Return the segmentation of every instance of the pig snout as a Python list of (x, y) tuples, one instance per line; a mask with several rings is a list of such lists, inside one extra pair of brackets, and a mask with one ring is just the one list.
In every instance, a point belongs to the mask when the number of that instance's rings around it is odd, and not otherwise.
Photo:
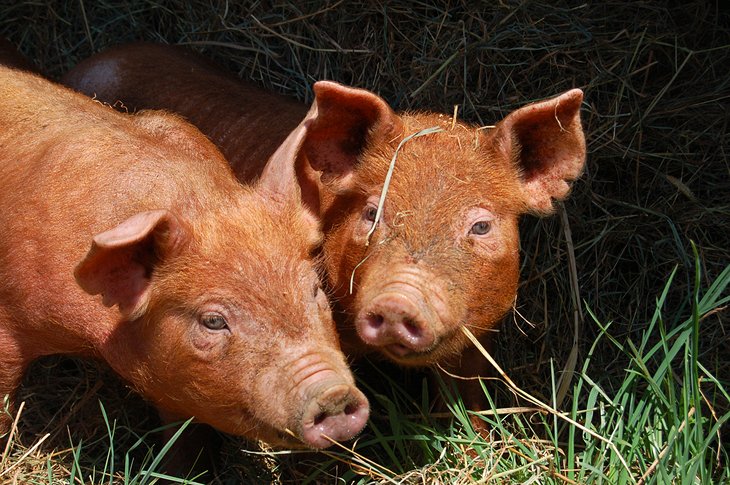
[(433, 348), (436, 343), (436, 332), (433, 324), (436, 317), (430, 309), (420, 291), (408, 285), (399, 285), (377, 295), (363, 308), (356, 320), (356, 328), (362, 340), (367, 344), (383, 348), (397, 357), (405, 357), (414, 352), (425, 352)]
[(294, 424), (300, 439), (308, 446), (314, 448), (325, 448), (332, 445), (334, 441), (348, 440), (356, 436), (366, 425), (369, 414), (369, 403), (361, 391), (356, 388), (343, 361), (341, 365), (333, 364), (331, 360), (311, 354), (297, 362), (299, 369), (294, 374), (294, 380), (298, 383), (297, 387), (300, 402), (303, 402), (299, 422)]
[(369, 413), (369, 405), (364, 395), (355, 387), (344, 384), (329, 386), (324, 392), (309, 401), (305, 408), (302, 420), (302, 438), (305, 443), (314, 448), (324, 448), (333, 444), (333, 440), (338, 441), (351, 439), (363, 429), (367, 421)]

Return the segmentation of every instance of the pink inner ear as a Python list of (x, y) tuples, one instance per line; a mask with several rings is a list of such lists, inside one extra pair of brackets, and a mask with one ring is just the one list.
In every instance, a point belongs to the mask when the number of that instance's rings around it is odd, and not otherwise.
[(137, 313), (145, 307), (149, 295), (150, 275), (160, 256), (170, 254), (174, 246), (180, 244), (185, 238), (185, 233), (175, 217), (166, 210), (144, 212), (131, 217), (114, 228), (95, 236), (91, 248), (84, 259), (77, 265), (74, 274), (78, 283), (84, 291), (90, 294), (102, 294), (103, 305), (110, 306), (117, 304), (122, 314), (126, 316)]
[(289, 135), (269, 159), (262, 174), (257, 183), (257, 187), (263, 191), (263, 195), (281, 207), (286, 207), (290, 203), (299, 200), (308, 211), (307, 222), (314, 227), (319, 227), (319, 217), (320, 205), (317, 175), (308, 164), (300, 155), (304, 141), (308, 135), (312, 119), (316, 114), (316, 107), (312, 107), (303, 120)]
[(552, 99), (523, 107), (510, 114), (503, 122), (499, 128), (510, 147), (509, 152), (516, 156), (518, 165), (521, 169), (525, 192), (532, 210), (541, 213), (548, 213), (552, 211), (552, 199), (563, 199), (568, 195), (571, 181), (582, 174), (586, 153), (585, 139), (580, 119), (580, 106), (583, 96), (581, 91), (576, 89)]
[(121, 314), (127, 315), (133, 312), (146, 300), (149, 287), (149, 273), (142, 264), (135, 262), (135, 258), (132, 250), (127, 250), (108, 258), (107, 267), (98, 277), (103, 288), (101, 292), (104, 305), (110, 307), (118, 303)]
[(101, 294), (103, 304), (108, 307), (117, 304), (121, 313), (126, 316), (138, 311), (143, 306), (148, 296), (150, 277), (150, 271), (145, 265), (151, 258), (154, 251), (153, 242), (149, 241), (139, 241), (127, 246), (115, 247), (102, 247), (94, 244), (88, 255), (77, 268), (75, 274), (78, 282), (85, 291), (91, 294)]
[[(367, 127), (359, 120), (349, 117), (341, 117), (341, 123), (335, 123), (330, 126), (318, 126), (316, 132), (312, 133), (304, 145), (304, 149), (311, 166), (316, 170), (322, 172), (325, 179), (331, 178), (350, 172), (357, 163), (357, 157), (362, 151), (367, 135)], [(344, 125), (348, 129), (343, 129)]]
[(304, 144), (304, 150), (313, 169), (323, 172), (323, 179), (345, 177), (352, 172), (358, 162), (358, 158), (370, 137), (384, 136), (395, 131), (400, 124), (398, 117), (383, 99), (369, 91), (340, 85), (332, 82), (320, 81), (315, 84), (317, 115), (312, 121), (310, 132)]
[(299, 189), (297, 184), (296, 163), (303, 142), (308, 133), (313, 111), (311, 109), (305, 118), (289, 135), (269, 159), (256, 185), (263, 189), (277, 201), (284, 202), (298, 196)]

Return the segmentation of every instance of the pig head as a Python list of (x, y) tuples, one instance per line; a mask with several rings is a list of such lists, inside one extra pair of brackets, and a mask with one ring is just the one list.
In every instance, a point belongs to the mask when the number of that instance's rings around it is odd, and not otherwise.
[[(220, 152), (195, 128), (171, 114), (150, 111), (133, 116), (119, 114), (97, 102), (35, 76), (0, 66), (0, 233), (0, 395), (13, 394), (29, 362), (41, 356), (60, 353), (101, 358), (167, 416), (184, 418), (192, 416), (223, 431), (286, 446), (327, 447), (332, 440), (351, 438), (363, 428), (369, 411), (365, 397), (356, 389), (339, 346), (328, 304), (310, 255), (323, 237), (302, 202), (293, 162), (306, 133), (306, 125), (292, 132), (271, 158), (268, 171), (254, 187), (240, 186)], [(9, 424), (7, 416), (0, 417), (0, 434)]]
[[(468, 343), (460, 328), (464, 326), (477, 336), (487, 336), (499, 323), (515, 300), (519, 273), (518, 218), (523, 214), (547, 215), (553, 212), (553, 201), (567, 197), (571, 182), (581, 174), (585, 158), (585, 142), (580, 120), (581, 90), (573, 90), (552, 99), (520, 108), (492, 127), (482, 128), (464, 123), (442, 114), (416, 113), (395, 114), (382, 99), (371, 93), (326, 82), (315, 83), (317, 113), (302, 151), (313, 168), (331, 174), (321, 180), (322, 211), (325, 224), (324, 263), (336, 306), (346, 315), (339, 327), (345, 353), (356, 354), (376, 350), (402, 365), (430, 365), (459, 355)], [(396, 155), (390, 184), (384, 194), (384, 181), (396, 149), (405, 137), (435, 126), (439, 131), (405, 141)], [(359, 144), (320, 143), (329, 140), (362, 140)], [(382, 213), (375, 219), (383, 196)]]

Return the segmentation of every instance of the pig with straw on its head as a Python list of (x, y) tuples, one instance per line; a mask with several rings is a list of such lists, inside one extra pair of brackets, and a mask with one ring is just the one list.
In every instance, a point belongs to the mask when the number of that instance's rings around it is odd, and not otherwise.
[[(553, 211), (553, 200), (567, 197), (571, 182), (583, 171), (585, 144), (579, 114), (582, 92), (574, 89), (556, 98), (519, 108), (493, 127), (482, 128), (453, 120), (450, 116), (424, 113), (395, 114), (380, 98), (368, 92), (322, 83), (315, 85), (319, 117), (333, 119), (321, 131), (346, 130), (367, 133), (359, 147), (343, 146), (317, 156), (317, 147), (308, 140), (303, 149), (314, 168), (337, 162), (341, 167), (339, 178), (323, 183), (325, 232), (324, 250), (326, 271), (338, 305), (346, 309), (349, 325), (340, 325), (346, 353), (376, 349), (404, 366), (434, 364), (459, 354), (468, 342), (460, 328), (464, 326), (480, 337), (496, 327), (515, 300), (519, 273), (519, 217), (526, 212), (545, 216)], [(434, 127), (437, 131), (407, 140), (393, 156), (404, 137)], [(393, 172), (385, 194), (383, 181), (393, 161)], [(382, 214), (375, 220), (382, 197)]]

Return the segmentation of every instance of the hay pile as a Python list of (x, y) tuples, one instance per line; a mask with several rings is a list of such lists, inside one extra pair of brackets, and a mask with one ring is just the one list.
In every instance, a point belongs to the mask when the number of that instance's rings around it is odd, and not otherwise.
[[(522, 223), (523, 279), (515, 316), (507, 321), (500, 337), (498, 359), (518, 383), (538, 396), (549, 392), (549, 358), (558, 369), (565, 367), (573, 350), (579, 361), (600, 331), (590, 318), (574, 319), (575, 302), (589, 306), (602, 322), (614, 321), (610, 334), (622, 341), (638, 335), (654, 311), (654, 303), (674, 266), (681, 267), (668, 297), (665, 314), (685, 313), (695, 267), (691, 241), (696, 243), (705, 285), (730, 262), (730, 182), (728, 113), (730, 93), (730, 19), (723, 2), (654, 2), (622, 0), (589, 4), (534, 1), (421, 3), (417, 2), (252, 2), (145, 0), (127, 2), (40, 2), (1, 0), (0, 34), (15, 43), (44, 71), (55, 78), (83, 58), (110, 45), (137, 40), (188, 44), (262, 86), (311, 102), (313, 81), (331, 79), (378, 92), (397, 109), (426, 109), (451, 113), (458, 104), (460, 118), (489, 125), (520, 105), (575, 87), (584, 88), (586, 99), (583, 112), (589, 151), (587, 170), (564, 207), (568, 218), (526, 219)], [(703, 322), (701, 353), (716, 376), (730, 376), (727, 315), (717, 314)], [(624, 367), (610, 348), (596, 350), (597, 375), (610, 387), (613, 378), (620, 382)], [(577, 276), (577, 288), (571, 285), (571, 272)], [(570, 270), (571, 253), (577, 269)]]

